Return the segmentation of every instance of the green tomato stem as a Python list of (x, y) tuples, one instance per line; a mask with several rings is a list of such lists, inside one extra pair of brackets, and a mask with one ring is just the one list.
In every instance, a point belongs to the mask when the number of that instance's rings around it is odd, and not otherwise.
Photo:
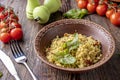
[(36, 21), (40, 21), (41, 19), (42, 18), (38, 17), (34, 19)]

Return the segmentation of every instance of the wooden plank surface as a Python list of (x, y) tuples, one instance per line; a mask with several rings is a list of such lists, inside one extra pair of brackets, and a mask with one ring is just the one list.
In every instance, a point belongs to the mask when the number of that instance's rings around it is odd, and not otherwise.
[[(102, 66), (96, 69), (92, 70), (88, 72), (80, 73), (77, 74), (65, 72), (58, 70), (52, 68), (43, 63), (36, 55), (36, 54), (34, 51), (33, 45), (34, 39), (37, 33), (43, 26), (33, 21), (27, 19), (25, 13), (25, 9), (27, 2), (27, 0), (0, 0), (0, 3), (6, 5), (4, 6), (9, 6), (13, 7), (15, 12), (18, 13), (19, 18), (19, 22), (21, 23), (24, 34), (24, 37), (22, 42), (20, 42), (20, 44), (28, 59), (27, 63), (39, 80), (120, 80), (120, 55), (117, 54), (120, 54), (120, 28), (117, 27), (111, 24), (109, 20), (104, 17), (99, 16), (96, 14), (89, 15), (84, 18), (86, 19), (95, 22), (101, 25), (105, 28), (111, 33), (114, 38), (116, 42), (116, 49), (114, 54), (112, 58), (106, 63)], [(30, 75), (26, 68), (22, 65), (21, 64), (17, 64), (14, 60), (10, 49), (8, 44), (2, 45), (4, 44), (0, 43), (0, 49), (2, 49), (6, 54), (10, 56), (10, 57), (14, 63), (19, 75), (21, 79), (22, 80), (33, 80)], [(52, 15), (49, 22), (50, 23), (57, 20), (62, 19), (63, 19), (62, 14), (63, 13), (70, 9), (75, 8), (77, 8), (75, 0), (62, 0), (62, 6), (60, 10)], [(14, 79), (9, 73), (6, 69), (2, 62), (0, 60), (0, 71), (4, 72), (3, 73), (3, 77), (0, 80), (14, 80)], [(43, 1), (44, 0), (40, 0), (41, 4)]]

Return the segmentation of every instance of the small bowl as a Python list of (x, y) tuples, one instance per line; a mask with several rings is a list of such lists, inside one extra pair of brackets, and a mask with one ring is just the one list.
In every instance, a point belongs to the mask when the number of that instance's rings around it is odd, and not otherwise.
[[(73, 72), (81, 72), (93, 69), (98, 67), (102, 65), (108, 61), (112, 56), (114, 52), (115, 48), (115, 43), (113, 38), (110, 33), (101, 26), (93, 22), (87, 20), (79, 19), (62, 19), (64, 20), (60, 20), (47, 25), (42, 28), (38, 33), (35, 39), (34, 47), (35, 51), (40, 59), (45, 63), (52, 67), (54, 67), (54, 68), (66, 71)], [(58, 36), (62, 37), (64, 33), (74, 33), (77, 32), (84, 35), (88, 36), (92, 36), (95, 39), (100, 41), (102, 46), (102, 52), (103, 56), (101, 60), (95, 64), (87, 67), (81, 68), (66, 68), (58, 66), (54, 65), (56, 64), (51, 63), (47, 60), (45, 51), (46, 47), (48, 47), (53, 39), (58, 35)]]

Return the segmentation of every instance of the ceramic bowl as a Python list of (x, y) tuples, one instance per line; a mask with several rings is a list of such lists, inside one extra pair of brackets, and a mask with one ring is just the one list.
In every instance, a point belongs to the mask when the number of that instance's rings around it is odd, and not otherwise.
[[(47, 25), (42, 28), (37, 34), (35, 39), (34, 46), (35, 51), (40, 59), (45, 63), (52, 67), (54, 67), (54, 68), (66, 71), (73, 72), (81, 72), (93, 69), (98, 67), (102, 65), (108, 61), (112, 56), (114, 52), (115, 48), (115, 43), (113, 38), (109, 32), (105, 29), (102, 26), (90, 21), (81, 19), (62, 19), (64, 20), (60, 20)], [(81, 68), (65, 68), (57, 66), (56, 65), (51, 63), (47, 60), (45, 51), (46, 47), (48, 47), (53, 39), (58, 35), (58, 36), (62, 37), (64, 33), (74, 33), (77, 32), (84, 35), (88, 36), (92, 36), (95, 39), (100, 41), (102, 46), (102, 52), (103, 56), (101, 60), (95, 64), (87, 67)]]

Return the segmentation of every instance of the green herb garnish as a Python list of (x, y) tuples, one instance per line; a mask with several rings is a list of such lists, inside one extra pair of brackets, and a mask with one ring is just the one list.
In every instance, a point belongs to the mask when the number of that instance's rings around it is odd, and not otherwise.
[(64, 55), (61, 59), (60, 57), (59, 61), (60, 63), (65, 64), (74, 64), (76, 62), (76, 58), (69, 54)]
[(79, 44), (79, 39), (78, 41), (79, 37), (78, 39), (78, 33), (75, 33), (74, 38), (73, 40), (66, 42), (67, 46), (67, 47), (69, 50), (69, 52), (73, 50), (78, 48)]
[(62, 64), (74, 64), (76, 62), (76, 58), (70, 54), (71, 51), (78, 48), (79, 46), (79, 44), (78, 33), (75, 33), (74, 35), (74, 39), (63, 44), (63, 48), (64, 50), (59, 52), (55, 54), (57, 61), (58, 61)]

